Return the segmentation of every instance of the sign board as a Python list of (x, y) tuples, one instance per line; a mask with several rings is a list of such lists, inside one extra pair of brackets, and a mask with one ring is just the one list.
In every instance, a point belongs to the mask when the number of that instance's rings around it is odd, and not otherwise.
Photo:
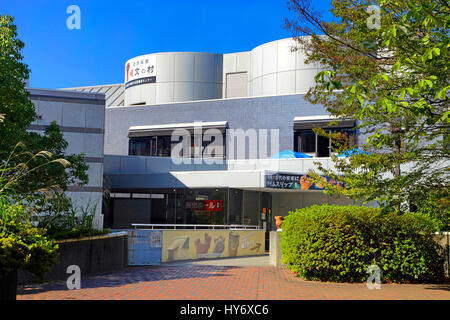
[(323, 183), (314, 183), (312, 178), (306, 174), (302, 175), (285, 173), (266, 173), (265, 178), (265, 187), (268, 188), (281, 189), (308, 190), (324, 190), (327, 183), (331, 183), (335, 185), (343, 186), (342, 182), (333, 180), (327, 177), (323, 176), (322, 179)]
[(148, 56), (138, 57), (130, 60), (126, 63), (125, 68), (125, 89), (134, 86), (149, 83), (156, 83), (156, 55), (150, 55)]
[(204, 210), (214, 212), (221, 212), (222, 210), (222, 200), (196, 200), (194, 201), (185, 201), (185, 209), (192, 210)]
[(130, 229), (125, 231), (129, 232), (128, 243), (128, 265), (157, 265), (161, 264), (163, 235), (162, 231), (158, 230), (140, 230)]
[(211, 211), (218, 212), (222, 211), (222, 200), (205, 200), (206, 207), (206, 211)]

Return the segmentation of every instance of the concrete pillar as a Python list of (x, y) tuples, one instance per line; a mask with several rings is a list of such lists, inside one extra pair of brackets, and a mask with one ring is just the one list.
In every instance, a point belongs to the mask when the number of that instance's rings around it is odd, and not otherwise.
[(278, 231), (272, 231), (270, 232), (270, 236), (269, 257), (270, 265), (275, 266), (281, 266), (281, 258), (280, 237), (280, 232)]
[(444, 263), (446, 276), (450, 276), (450, 232), (437, 232), (435, 235), (434, 239), (444, 250), (445, 257), (445, 261)]

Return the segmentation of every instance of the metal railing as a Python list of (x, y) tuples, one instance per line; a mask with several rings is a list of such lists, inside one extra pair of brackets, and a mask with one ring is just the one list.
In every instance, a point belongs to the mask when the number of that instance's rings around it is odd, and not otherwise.
[(134, 229), (142, 228), (154, 230), (155, 229), (171, 229), (175, 230), (186, 229), (191, 229), (195, 230), (202, 229), (208, 229), (217, 230), (215, 229), (224, 230), (261, 230), (260, 226), (254, 225), (221, 225), (189, 224), (131, 224)]

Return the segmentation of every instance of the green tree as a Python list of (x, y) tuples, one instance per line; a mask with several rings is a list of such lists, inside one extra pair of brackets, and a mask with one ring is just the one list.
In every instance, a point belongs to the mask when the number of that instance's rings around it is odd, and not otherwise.
[(29, 95), (25, 88), (26, 81), (29, 77), (30, 71), (27, 66), (21, 62), (23, 59), (21, 52), (24, 46), (23, 42), (17, 38), (17, 28), (13, 23), (13, 17), (0, 15), (0, 113), (4, 115), (5, 119), (0, 125), (0, 153), (4, 157), (8, 155), (17, 143), (18, 141), (22, 141), (30, 124), (35, 118), (35, 110), (33, 104), (29, 99)]
[[(68, 145), (64, 138), (62, 133), (56, 122), (47, 127), (43, 135), (26, 131), (35, 118), (35, 110), (25, 86), (30, 72), (27, 65), (22, 62), (23, 58), (21, 51), (25, 44), (18, 39), (17, 28), (12, 17), (7, 15), (0, 15), (0, 112), (4, 117), (4, 121), (0, 125), (0, 159), (7, 159), (11, 153), (15, 155), (13, 159), (9, 159), (8, 165), (14, 167), (21, 163), (29, 163), (30, 167), (38, 168), (28, 173), (27, 179), (22, 179), (15, 187), (14, 197), (32, 199), (43, 210), (50, 210), (55, 201), (48, 202), (42, 196), (41, 190), (53, 191), (52, 196), (65, 197), (62, 192), (67, 190), (68, 185), (82, 185), (88, 182), (87, 170), (88, 166), (84, 161), (84, 155), (66, 155), (65, 151)], [(29, 154), (37, 154), (43, 150), (49, 152), (49, 159), (39, 157), (29, 158)], [(71, 164), (65, 167), (51, 160), (64, 159)], [(19, 143), (26, 152), (19, 152), (14, 150)], [(42, 165), (49, 161), (49, 165)]]
[[(337, 176), (336, 172), (319, 167), (321, 173), (343, 181), (347, 187), (328, 185), (327, 192), (370, 201), (377, 201), (384, 210), (407, 211), (414, 207), (424, 208), (441, 217), (441, 228), (448, 228), (449, 220), (448, 202), (449, 196), (449, 139), (448, 135), (450, 75), (449, 42), (450, 3), (445, 0), (381, 0), (377, 2), (357, 0), (332, 0), (331, 5), (332, 21), (324, 21), (310, 0), (291, 0), (288, 7), (296, 14), (295, 18), (286, 20), (286, 27), (292, 31), (298, 42), (297, 49), (305, 50), (309, 63), (318, 63), (323, 69), (316, 77), (316, 85), (309, 90), (306, 97), (310, 102), (324, 105), (328, 111), (339, 119), (347, 118), (358, 119), (358, 131), (367, 141), (360, 141), (362, 148), (370, 153), (343, 158), (334, 157), (336, 169), (345, 176)], [(325, 132), (317, 128), (318, 134), (327, 135), (334, 139), (337, 152), (352, 148), (339, 133)]]

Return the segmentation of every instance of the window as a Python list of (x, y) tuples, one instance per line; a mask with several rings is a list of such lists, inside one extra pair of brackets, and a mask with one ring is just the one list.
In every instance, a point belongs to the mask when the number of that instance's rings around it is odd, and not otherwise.
[(294, 150), (298, 152), (304, 153), (314, 157), (331, 157), (331, 152), (335, 152), (338, 147), (339, 143), (345, 143), (351, 145), (357, 145), (357, 138), (356, 131), (351, 128), (344, 128), (342, 129), (325, 130), (326, 133), (333, 133), (340, 132), (342, 137), (341, 141), (335, 141), (333, 139), (315, 134), (312, 129), (305, 129), (295, 130), (294, 135)]
[[(138, 126), (129, 127), (129, 155), (161, 157), (171, 157), (174, 150), (175, 156), (190, 157), (198, 157), (211, 155), (215, 158), (225, 157), (226, 131), (227, 125), (227, 121), (216, 121), (212, 122), (201, 122)], [(178, 138), (178, 141), (172, 141), (174, 132)], [(175, 150), (174, 149), (179, 143), (183, 144)], [(197, 132), (198, 128), (202, 131)]]
[(347, 144), (351, 146), (356, 146), (357, 144), (357, 137), (356, 130), (354, 129), (343, 129), (339, 130), (333, 130), (333, 133), (337, 131), (341, 133), (341, 138), (338, 142), (333, 139), (331, 141), (331, 148), (332, 152), (336, 152), (338, 150), (336, 150), (339, 146), (339, 144)]
[(142, 156), (166, 157), (170, 157), (171, 151), (171, 136), (159, 136), (154, 137), (148, 137), (130, 138), (129, 145), (129, 155)]
[(295, 136), (294, 148), (299, 152), (304, 153), (315, 153), (316, 148), (315, 147), (315, 133), (311, 130), (300, 130), (296, 132), (295, 131), (294, 137)]
[(145, 138), (132, 138), (134, 139), (130, 139), (129, 150), (129, 155), (141, 156), (145, 156), (150, 155), (150, 151), (152, 148), (152, 143), (151, 139)]
[(260, 192), (244, 191), (243, 205), (244, 207), (243, 212), (244, 210), (244, 219), (243, 224), (246, 225), (259, 225), (260, 207)]
[(318, 135), (317, 134), (316, 146), (317, 144), (316, 153), (317, 157), (330, 157), (330, 138)]
[[(156, 136), (154, 137), (131, 137), (129, 140), (129, 155), (140, 156), (167, 157), (171, 157), (171, 152), (174, 145), (182, 142), (183, 138), (182, 136), (178, 142), (171, 142), (172, 136)], [(203, 134), (202, 139), (196, 145), (194, 136), (192, 134), (189, 145), (191, 149), (190, 151), (191, 157), (195, 157), (195, 155), (204, 153), (207, 147), (211, 145), (215, 141), (215, 137), (208, 137)], [(222, 135), (222, 141), (223, 145), (212, 149), (211, 154), (212, 156), (217, 157), (225, 156), (225, 144), (226, 136)], [(196, 146), (201, 145), (200, 149)]]
[(171, 137), (169, 136), (160, 136), (162, 137), (157, 137), (157, 145), (156, 156), (161, 157), (170, 157), (171, 153)]

